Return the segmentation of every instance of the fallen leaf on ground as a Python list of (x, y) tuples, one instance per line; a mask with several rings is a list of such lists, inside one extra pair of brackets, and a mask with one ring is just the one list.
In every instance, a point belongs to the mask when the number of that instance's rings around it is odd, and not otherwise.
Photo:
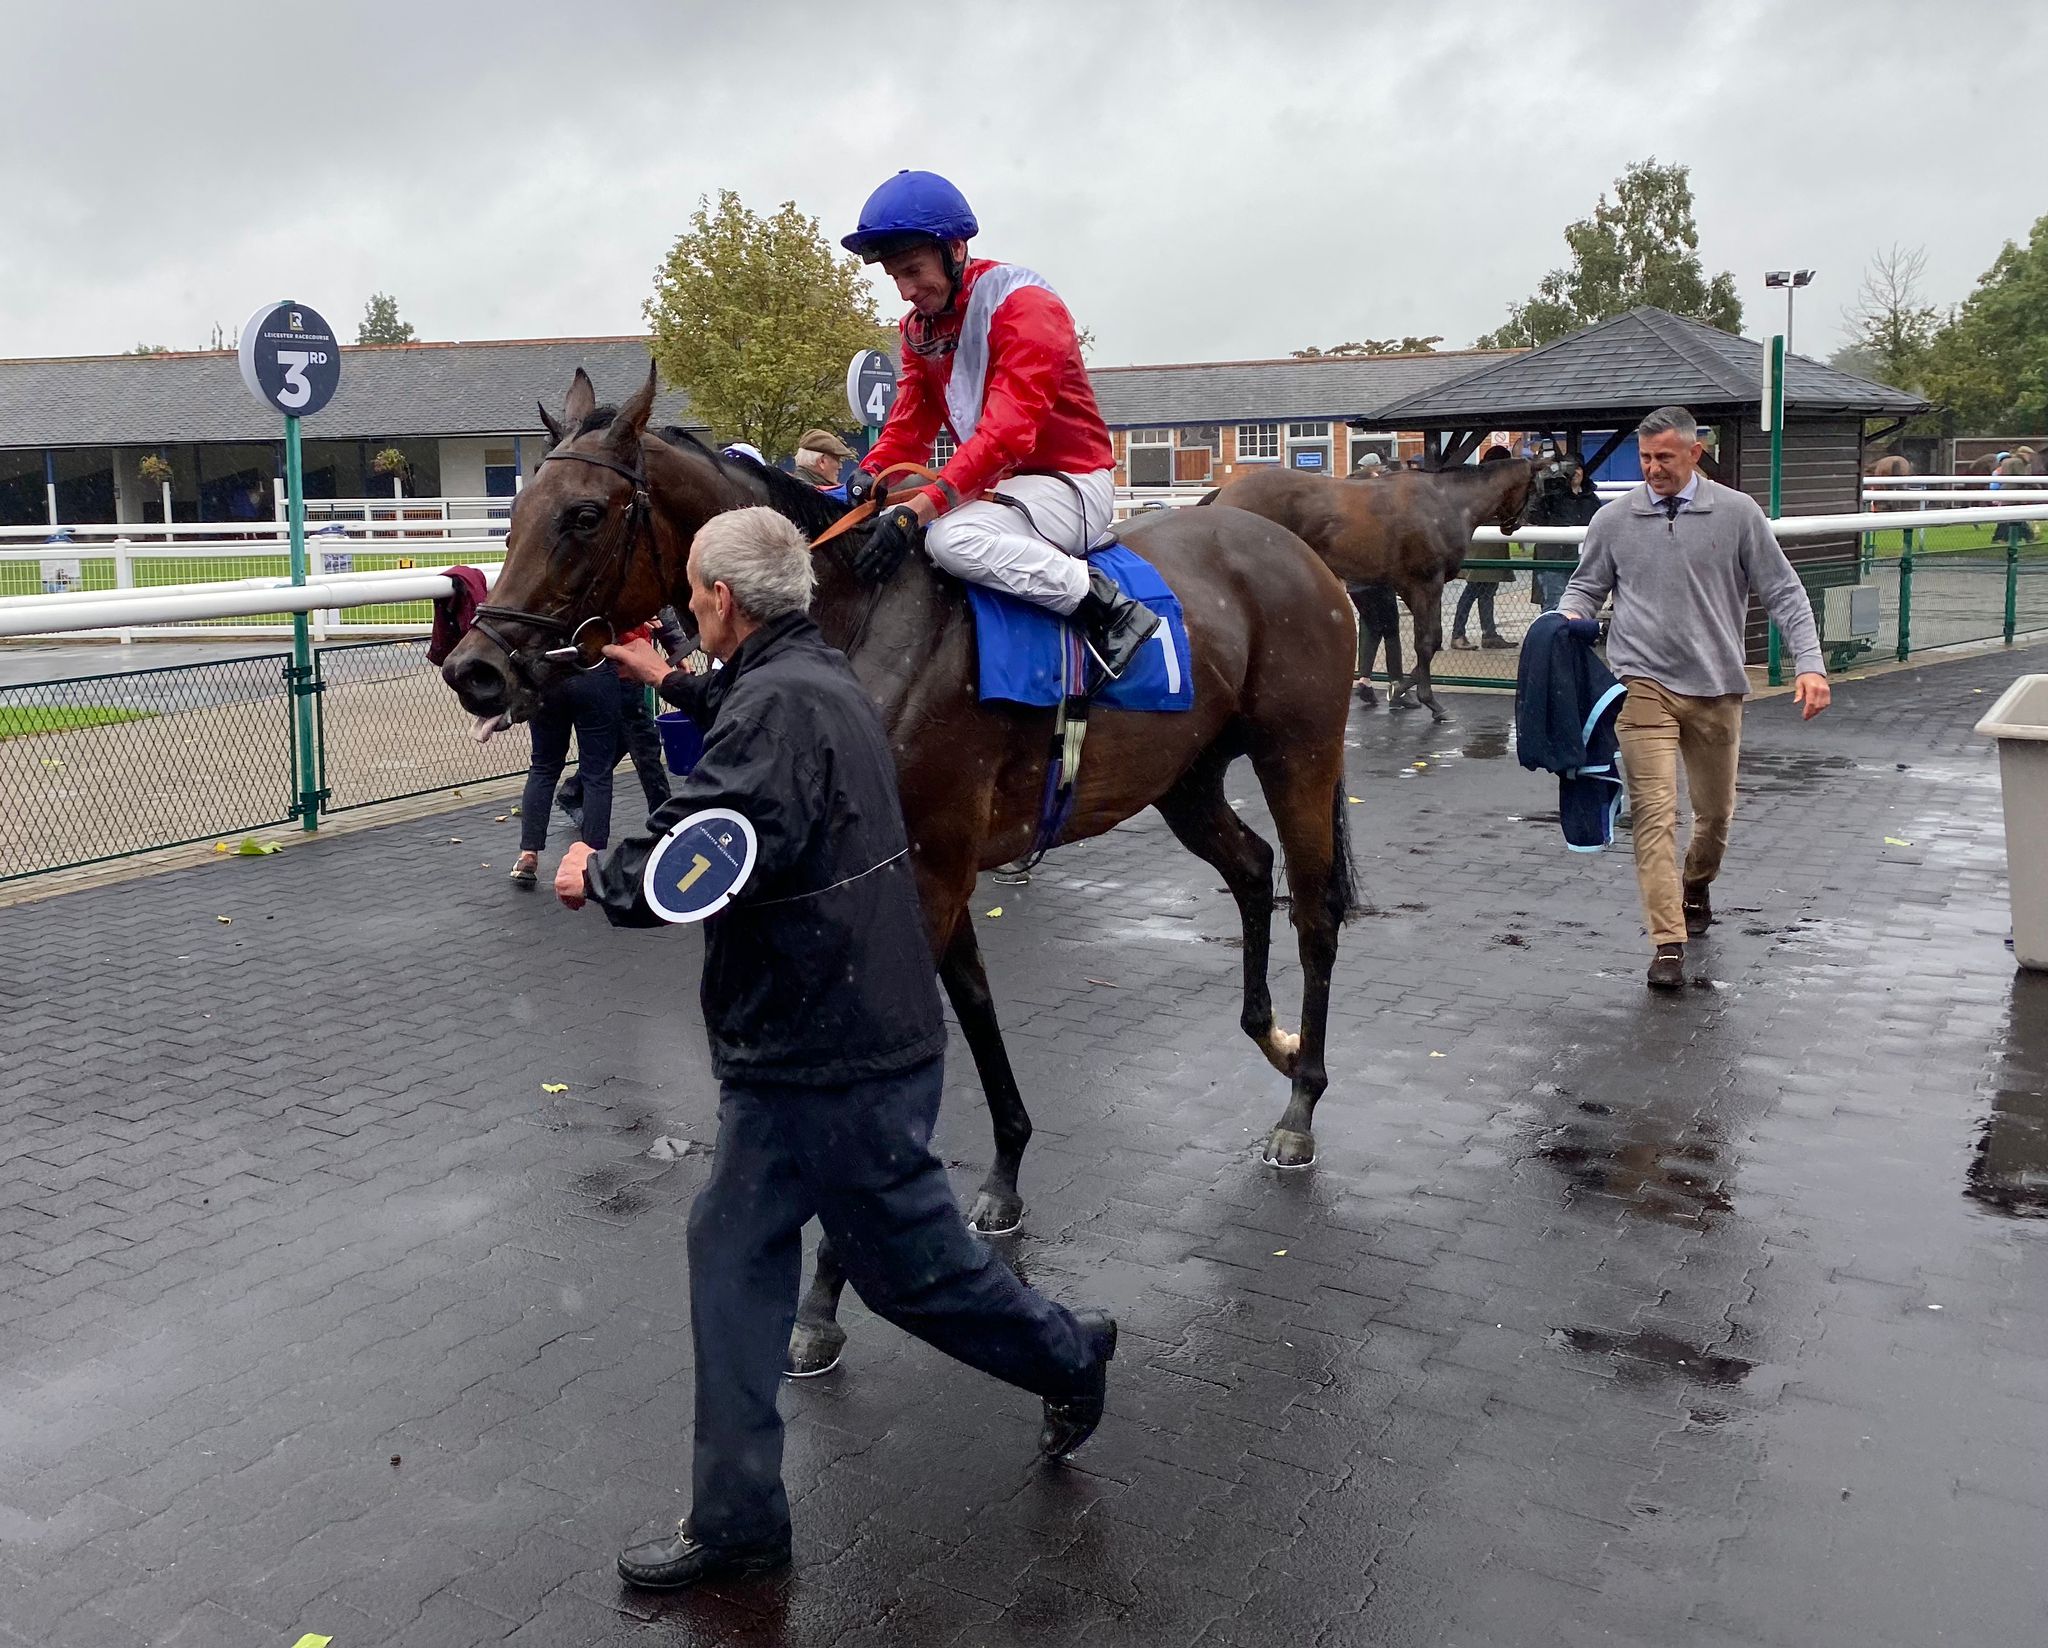
[(1121, 988), (1113, 981), (1090, 977), (1083, 979), (1086, 983), (1114, 988)]
[(1429, 1057), (1435, 1059), (1439, 1059), (1447, 1057), (1445, 1053), (1438, 1051), (1431, 1051)]
[(1288, 1250), (1283, 1249), (1281, 1250), (1275, 1250), (1273, 1256), (1287, 1256)]
[(231, 924), (232, 918), (225, 915), (218, 915), (214, 918), (218, 924)]
[(541, 1083), (541, 1089), (544, 1093), (557, 1094), (568, 1091), (568, 1084), (562, 1083)]
[(999, 918), (1003, 913), (1003, 907), (998, 906), (988, 910), (986, 914), (989, 919)]
[(213, 851), (217, 854), (224, 854), (230, 851), (229, 844), (225, 841), (218, 841), (214, 844)]
[(1909, 847), (1913, 845), (1912, 841), (1894, 837), (1886, 836), (1883, 843), (1890, 846)]
[(493, 821), (500, 823), (508, 821), (510, 815), (497, 815)]
[(277, 853), (281, 850), (279, 844), (262, 842), (252, 837), (245, 837), (234, 850), (239, 856), (264, 856)]
[(1354, 796), (1346, 796), (1347, 802), (1354, 805), (1363, 804), (1362, 798)]

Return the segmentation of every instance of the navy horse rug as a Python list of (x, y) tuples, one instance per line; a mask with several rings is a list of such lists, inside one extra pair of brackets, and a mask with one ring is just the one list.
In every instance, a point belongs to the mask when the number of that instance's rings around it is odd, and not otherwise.
[[(966, 586), (976, 622), (980, 697), (1036, 707), (1056, 706), (1063, 697), (1063, 650), (1081, 646), (1077, 633), (1065, 619), (1039, 606), (975, 585)], [(1159, 615), (1163, 622), (1121, 678), (1104, 682), (1092, 696), (1095, 705), (1121, 710), (1155, 712), (1185, 711), (1193, 706), (1193, 687), (1189, 645), (1181, 604), (1155, 568), (1122, 543), (1113, 543), (1089, 555), (1090, 564), (1106, 571), (1125, 592)], [(1084, 678), (1076, 667), (1070, 679)]]

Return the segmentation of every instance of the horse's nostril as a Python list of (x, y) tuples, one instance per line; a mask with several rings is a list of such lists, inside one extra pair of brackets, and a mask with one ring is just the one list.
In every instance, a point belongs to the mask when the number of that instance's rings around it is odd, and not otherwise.
[(506, 682), (502, 672), (486, 660), (471, 658), (464, 660), (451, 660), (442, 670), (444, 681), (470, 707), (481, 714), (502, 706), (506, 689)]

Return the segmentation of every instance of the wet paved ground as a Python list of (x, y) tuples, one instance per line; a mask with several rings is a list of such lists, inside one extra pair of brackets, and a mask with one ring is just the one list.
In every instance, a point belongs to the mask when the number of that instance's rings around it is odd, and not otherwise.
[[(1809, 1648), (2042, 1642), (2048, 1618), (2048, 978), (2015, 979), (2007, 953), (1995, 764), (1968, 726), (2033, 652), (1848, 684), (1827, 720), (1802, 730), (1784, 699), (1754, 708), (1722, 927), (1697, 952), (1698, 989), (1650, 998), (1627, 860), (1563, 853), (1546, 782), (1508, 760), (1503, 700), (1447, 696), (1452, 722), (1358, 715), (1351, 812), (1375, 914), (1346, 932), (1319, 1166), (1277, 1177), (1253, 1153), (1284, 1095), (1236, 1024), (1234, 913), (1154, 822), (1060, 854), (1027, 889), (985, 887), (978, 910), (1037, 1127), (1018, 1264), (1059, 1296), (1112, 1303), (1124, 1321), (1110, 1420), (1073, 1470), (1033, 1469), (1034, 1403), (955, 1368), (860, 1313), (842, 1372), (787, 1392), (800, 1565), (787, 1580), (661, 1604), (622, 1591), (610, 1557), (636, 1524), (679, 1510), (690, 1412), (683, 1219), (713, 1124), (687, 935), (620, 933), (504, 887), (511, 827), (461, 812), (0, 913), (7, 1157), (0, 1229), (0, 1642), (52, 1647), (419, 1644), (1635, 1644)], [(940, 1140), (971, 1187), (988, 1133), (960, 1059)]]

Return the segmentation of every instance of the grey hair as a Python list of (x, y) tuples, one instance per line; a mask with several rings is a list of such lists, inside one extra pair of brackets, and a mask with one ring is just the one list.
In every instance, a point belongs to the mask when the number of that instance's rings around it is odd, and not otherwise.
[(1650, 438), (1669, 432), (1675, 432), (1688, 442), (1698, 440), (1698, 422), (1694, 415), (1681, 406), (1667, 405), (1648, 414), (1638, 426), (1636, 433), (1639, 439)]
[(721, 581), (728, 586), (741, 613), (761, 622), (808, 610), (816, 580), (808, 544), (796, 525), (772, 508), (757, 506), (723, 512), (711, 518), (695, 535), (690, 557), (693, 580), (707, 588)]

